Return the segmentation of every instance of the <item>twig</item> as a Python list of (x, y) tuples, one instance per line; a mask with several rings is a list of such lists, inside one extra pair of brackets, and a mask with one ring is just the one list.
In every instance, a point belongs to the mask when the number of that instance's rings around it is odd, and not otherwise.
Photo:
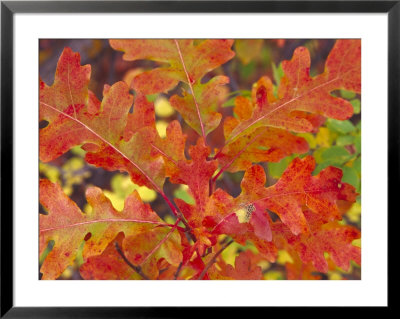
[(181, 261), (174, 275), (174, 280), (177, 280), (177, 278), (181, 269), (183, 265), (183, 264)]
[(115, 242), (115, 247), (117, 251), (121, 257), (129, 267), (130, 267), (139, 274), (142, 278), (146, 280), (150, 280), (143, 272), (141, 268), (141, 267), (133, 265), (126, 257), (119, 246), (117, 242)]
[(231, 244), (235, 241), (233, 240), (231, 240), (223, 246), (212, 258), (207, 264), (202, 272), (199, 277), (198, 280), (202, 280), (205, 275), (211, 266), (215, 263), (217, 258), (222, 252), (225, 249)]

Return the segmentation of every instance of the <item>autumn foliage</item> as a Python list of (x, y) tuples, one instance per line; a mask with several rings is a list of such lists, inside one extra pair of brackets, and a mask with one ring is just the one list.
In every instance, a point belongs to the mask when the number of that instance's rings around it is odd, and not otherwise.
[[(264, 75), (245, 91), (232, 95), (228, 89), (233, 74), (226, 75), (222, 66), (239, 57), (244, 65), (255, 58), (254, 52), (260, 52), (263, 40), (126, 40), (109, 40), (115, 54), (127, 64), (146, 60), (146, 68), (138, 71), (131, 79), (105, 85), (100, 99), (89, 89), (92, 70), (90, 65), (81, 65), (81, 55), (65, 47), (58, 61), (53, 84), (49, 85), (40, 79), (40, 139), (39, 154), (41, 164), (52, 163), (71, 150), (81, 148), (87, 165), (128, 176), (136, 188), (123, 199), (124, 207), (116, 208), (106, 190), (93, 186), (86, 188), (85, 193), (88, 209), (82, 209), (65, 192), (62, 185), (42, 175), (39, 183), (41, 208), (39, 236), (42, 279), (56, 279), (79, 259), (79, 274), (84, 279), (270, 279), (267, 270), (285, 255), (287, 259), (279, 264), (285, 279), (319, 279), (338, 268), (345, 272), (361, 264), (361, 247), (352, 243), (361, 236), (359, 228), (344, 217), (357, 201), (359, 186), (343, 181), (343, 173), (353, 168), (359, 159), (353, 156), (355, 142), (345, 143), (348, 155), (342, 163), (337, 156), (329, 156), (332, 142), (324, 148), (311, 143), (331, 126), (353, 117), (354, 104), (339, 92), (356, 95), (361, 93), (361, 40), (337, 40), (326, 57), (323, 73), (310, 76), (311, 60), (309, 49), (303, 46), (295, 48), (290, 60), (281, 61), (279, 78)], [(164, 96), (179, 116), (168, 123), (164, 135), (158, 131), (153, 96)], [(138, 190), (143, 186), (157, 193), (168, 213), (161, 213), (142, 199)], [(226, 174), (240, 173), (240, 194), (232, 194), (219, 183)], [(170, 184), (183, 185), (187, 197), (175, 196), (167, 190)], [(268, 167), (286, 161), (287, 165), (278, 176), (270, 176)], [(336, 150), (350, 133), (346, 131), (332, 148)], [(223, 106), (230, 98), (233, 104)]]

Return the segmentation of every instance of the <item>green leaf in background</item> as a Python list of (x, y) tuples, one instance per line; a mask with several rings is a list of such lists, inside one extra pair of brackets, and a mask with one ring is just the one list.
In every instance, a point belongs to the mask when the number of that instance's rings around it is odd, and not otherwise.
[(358, 193), (360, 184), (359, 186), (360, 180), (359, 182), (359, 177), (355, 168), (346, 166), (343, 166), (342, 168), (343, 174), (342, 181), (349, 184), (353, 185), (356, 189)]
[(312, 174), (314, 176), (318, 174), (324, 169), (329, 166), (336, 166), (334, 167), (340, 166), (334, 163), (334, 161), (332, 161), (328, 160), (328, 161), (323, 162), (317, 165), (315, 169)]
[(356, 170), (359, 175), (361, 175), (361, 157), (358, 157), (353, 163), (352, 167)]
[(278, 67), (273, 63), (272, 62), (273, 77), (275, 82), (277, 86), (279, 86), (281, 78), (284, 76), (283, 68), (281, 62)]
[(180, 187), (175, 190), (174, 193), (174, 197), (177, 198), (181, 199), (187, 203), (193, 205), (195, 202), (194, 198), (188, 193), (188, 189), (187, 185), (180, 185)]
[(282, 159), (280, 162), (276, 163), (268, 163), (268, 171), (270, 176), (276, 179), (280, 178), (282, 175), (282, 174), (287, 167), (291, 162), (295, 156), (290, 156)]
[(336, 141), (336, 145), (341, 146), (349, 145), (354, 143), (355, 139), (355, 136), (351, 135), (341, 135), (340, 137), (339, 135)]
[(345, 163), (350, 160), (353, 157), (344, 147), (340, 146), (333, 146), (329, 148), (322, 152), (321, 156), (322, 162), (330, 161), (336, 165), (341, 165)]
[(342, 134), (347, 134), (352, 132), (355, 131), (355, 126), (348, 120), (343, 121), (331, 119), (328, 119), (326, 123), (328, 128), (332, 131)]
[(351, 91), (344, 90), (340, 90), (341, 94), (342, 97), (346, 99), (352, 99), (356, 97), (356, 93), (355, 93)]
[(160, 94), (153, 94), (151, 95), (147, 95), (146, 98), (149, 102), (155, 102), (159, 95)]
[(246, 65), (242, 65), (239, 69), (240, 75), (242, 78), (247, 79), (254, 74), (256, 67), (256, 65), (255, 61), (251, 61), (250, 63)]
[(354, 111), (355, 114), (359, 114), (361, 111), (361, 103), (359, 99), (354, 99), (349, 102), (352, 104)]
[(354, 144), (358, 155), (361, 151), (361, 135), (359, 135), (355, 137), (355, 139)]

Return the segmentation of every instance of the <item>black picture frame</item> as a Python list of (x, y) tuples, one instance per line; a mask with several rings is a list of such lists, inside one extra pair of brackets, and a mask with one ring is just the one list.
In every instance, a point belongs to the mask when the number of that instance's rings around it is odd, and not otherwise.
[[(13, 23), (14, 13), (115, 13), (132, 12), (189, 13), (193, 12), (204, 13), (244, 12), (249, 13), (263, 12), (282, 13), (388, 13), (388, 19), (388, 119), (388, 166), (389, 170), (388, 181), (388, 194), (389, 212), (398, 213), (396, 197), (399, 180), (399, 161), (400, 127), (398, 123), (400, 115), (400, 0), (395, 1), (1, 1), (1, 179), (1, 270), (1, 318), (141, 318), (148, 317), (167, 318), (186, 317), (193, 313), (192, 309), (176, 307), (163, 308), (99, 307), (51, 307), (39, 307), (35, 308), (15, 307), (13, 300), (13, 139)], [(217, 315), (227, 315), (228, 309), (221, 308), (209, 310), (203, 308), (196, 311)], [(298, 315), (309, 310), (302, 308), (292, 308)], [(388, 246), (390, 251), (390, 236), (394, 232), (388, 232)], [(235, 309), (235, 313), (240, 314), (244, 309)], [(390, 309), (391, 302), (389, 297), (387, 309)], [(331, 310), (339, 313), (340, 309), (334, 308)], [(259, 307), (253, 310), (260, 311)], [(389, 213), (389, 218), (393, 220)]]

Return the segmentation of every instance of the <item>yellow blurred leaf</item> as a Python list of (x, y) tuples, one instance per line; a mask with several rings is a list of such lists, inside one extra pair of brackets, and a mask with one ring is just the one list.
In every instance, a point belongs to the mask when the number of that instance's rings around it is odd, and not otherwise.
[(174, 109), (166, 98), (161, 96), (155, 101), (155, 112), (157, 116), (162, 117), (168, 117), (174, 114), (175, 113), (175, 109)]
[(163, 121), (157, 121), (156, 123), (156, 127), (157, 131), (159, 134), (161, 138), (167, 137), (166, 136), (166, 131), (168, 124), (167, 122)]
[(62, 167), (63, 170), (68, 171), (75, 171), (80, 169), (84, 167), (85, 164), (83, 158), (73, 157), (67, 161)]
[(124, 207), (124, 198), (119, 197), (117, 194), (106, 190), (103, 190), (104, 194), (111, 202), (114, 208), (119, 211), (122, 211)]
[(356, 223), (360, 221), (361, 211), (361, 204), (357, 202), (355, 202), (350, 208), (347, 212), (346, 215), (350, 221)]
[(157, 193), (153, 190), (150, 189), (145, 186), (140, 186), (142, 187), (138, 187), (137, 190), (142, 200), (146, 202), (151, 202), (155, 200), (157, 196)]
[(330, 132), (330, 130), (328, 128), (324, 127), (320, 127), (315, 139), (316, 143), (317, 144), (322, 147), (329, 147), (332, 145), (335, 135), (334, 133)]
[(45, 175), (50, 181), (54, 183), (59, 182), (59, 180), (60, 174), (58, 169), (48, 164), (42, 163), (40, 161), (39, 166), (39, 172)]
[(342, 280), (343, 276), (336, 272), (329, 272), (328, 274), (328, 278), (331, 280)]
[(234, 242), (226, 248), (222, 253), (223, 260), (228, 264), (235, 266), (235, 260), (236, 258), (239, 254), (239, 249), (242, 249), (243, 247), (243, 246), (235, 242)]
[(293, 260), (287, 251), (283, 250), (279, 250), (278, 252), (277, 263), (282, 264), (280, 265), (285, 265), (287, 263), (293, 263)]
[(86, 203), (83, 209), (83, 210), (86, 214), (90, 214), (91, 213), (93, 209), (91, 205), (90, 207), (90, 205)]
[(281, 272), (277, 271), (273, 271), (271, 270), (264, 274), (264, 279), (267, 280), (283, 280), (284, 278), (283, 274)]
[(361, 238), (354, 240), (352, 243), (354, 246), (362, 248), (361, 247)]

